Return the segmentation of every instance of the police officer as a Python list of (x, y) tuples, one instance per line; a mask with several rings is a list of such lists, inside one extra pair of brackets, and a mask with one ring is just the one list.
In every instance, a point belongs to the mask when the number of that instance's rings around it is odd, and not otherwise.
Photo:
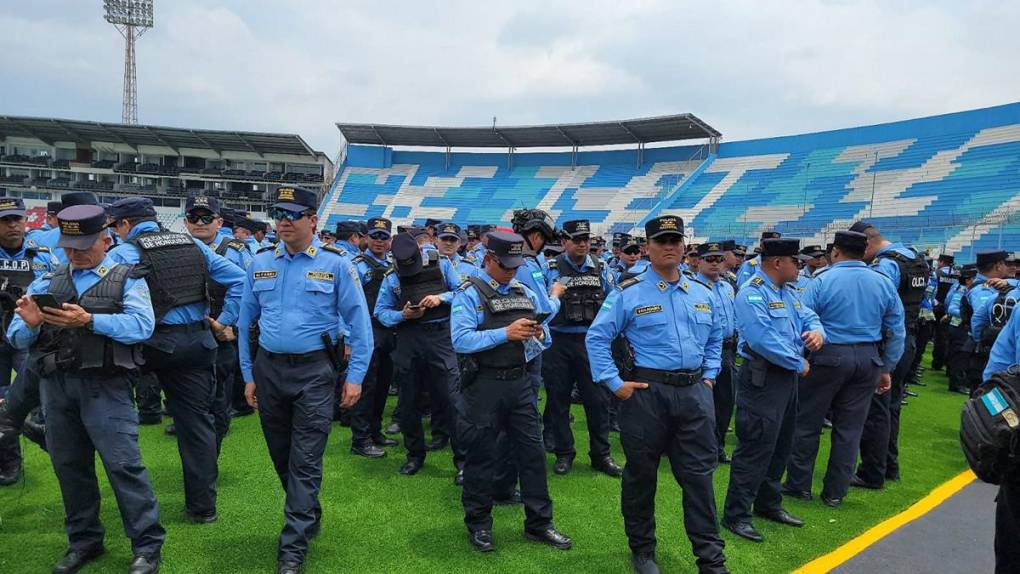
[(37, 235), (53, 229), (57, 227), (57, 214), (62, 208), (62, 201), (49, 201), (47, 204), (44, 223), (39, 227), (26, 231), (26, 238), (35, 241)]
[(804, 269), (801, 269), (799, 282), (805, 288), (816, 275), (827, 269), (829, 263), (826, 250), (818, 245), (810, 245), (801, 249), (801, 254), (810, 258), (805, 261)]
[[(645, 225), (651, 266), (643, 274), (624, 280), (605, 300), (585, 339), (594, 378), (621, 399), (619, 410), (621, 441), (626, 457), (622, 483), (621, 507), (635, 571), (642, 574), (657, 573), (655, 526), (655, 494), (660, 458), (668, 456), (675, 478), (682, 489), (684, 524), (701, 572), (726, 572), (723, 540), (719, 536), (712, 477), (718, 458), (712, 388), (719, 373), (723, 334), (722, 317), (710, 287), (691, 276), (679, 273), (678, 265), (684, 252), (682, 219), (669, 214), (649, 220)], [(629, 355), (620, 371), (609, 351), (610, 343), (620, 334), (626, 339)]]
[(783, 509), (780, 480), (789, 458), (796, 421), (798, 378), (808, 376), (810, 366), (804, 355), (804, 349), (814, 352), (820, 349), (825, 339), (825, 332), (816, 314), (799, 300), (785, 284), (797, 278), (798, 239), (763, 239), (760, 259), (754, 274), (738, 291), (735, 301), (735, 312), (740, 340), (737, 351), (744, 361), (739, 373), (736, 392), (736, 426), (737, 446), (732, 457), (729, 486), (726, 498), (723, 525), (739, 536), (757, 542), (763, 541), (763, 536), (752, 526), (751, 505), (758, 516), (784, 524), (796, 524), (802, 522)]
[[(382, 447), (397, 446), (398, 442), (383, 435), (381, 426), (383, 414), (393, 374), (393, 364), (391, 355), (395, 348), (395, 332), (373, 316), (371, 320), (374, 347), (362, 388), (362, 397), (351, 410), (352, 453), (367, 458), (382, 458), (387, 453)], [(389, 258), (392, 224), (387, 218), (373, 218), (368, 220), (368, 247), (363, 254), (356, 256), (353, 260), (360, 278), (369, 310), (374, 309), (386, 273), (392, 269), (392, 263)]]
[(495, 230), (496, 225), (486, 224), (480, 224), (478, 227), (478, 238), (479, 240), (469, 254), (477, 261), (482, 261), (486, 252), (487, 240), (487, 235)]
[[(241, 362), (249, 404), (259, 410), (263, 432), (273, 464), (286, 494), (284, 510), (285, 523), (278, 542), (278, 574), (299, 574), (310, 542), (319, 533), (321, 513), (318, 495), (322, 479), (322, 459), (331, 425), (334, 390), (342, 373), (337, 342), (344, 324), (350, 326), (351, 359), (343, 386), (342, 406), (348, 408), (357, 403), (373, 346), (369, 311), (355, 270), (337, 248), (323, 245), (315, 236), (317, 193), (298, 187), (280, 187), (269, 213), (276, 223), (281, 244), (257, 254), (248, 271), (238, 325)], [(254, 362), (250, 359), (248, 331), (257, 322), (261, 330)]]
[[(133, 197), (119, 200), (111, 206), (112, 226), (125, 242), (109, 252), (115, 262), (136, 266), (135, 273), (145, 278), (150, 290), (157, 323), (153, 336), (144, 343), (144, 371), (155, 375), (166, 397), (168, 409), (174, 418), (184, 477), (186, 520), (199, 525), (216, 521), (216, 491), (218, 446), (213, 405), (215, 389), (216, 336), (224, 337), (227, 327), (236, 323), (239, 301), (243, 289), (244, 273), (241, 268), (215, 253), (201, 240), (185, 234), (164, 231), (156, 221), (156, 213), (150, 198)], [(210, 280), (226, 288), (223, 310), (216, 318), (209, 317), (207, 294)]]
[[(751, 278), (755, 273), (757, 268), (762, 258), (758, 254), (754, 256), (746, 260), (741, 264), (737, 273), (737, 289), (741, 288), (745, 282)], [(766, 231), (761, 233), (760, 241), (763, 242), (768, 239), (777, 239), (781, 237), (781, 233), (773, 231)]]
[(71, 262), (33, 282), (27, 291), (31, 294), (49, 293), (60, 307), (40, 307), (30, 295), (19, 299), (17, 314), (6, 334), (16, 349), (31, 349), (31, 360), (40, 374), (43, 404), (47, 413), (46, 442), (63, 497), (69, 549), (52, 571), (59, 574), (76, 572), (104, 552), (104, 530), (100, 520), (100, 492), (94, 466), (97, 451), (114, 494), (135, 556), (128, 570), (132, 574), (151, 574), (158, 571), (165, 531), (159, 522), (159, 508), (139, 452), (137, 415), (131, 401), (131, 374), (136, 372), (143, 358), (139, 345), (152, 334), (155, 322), (147, 284), (130, 276), (131, 267), (117, 262), (105, 252), (111, 243), (103, 209), (94, 205), (69, 207), (58, 214), (60, 234), (58, 245), (67, 252)]
[[(222, 219), (219, 214), (220, 204), (218, 198), (205, 196), (191, 196), (186, 201), (184, 223), (190, 234), (204, 243), (215, 253), (231, 262), (243, 271), (250, 265), (253, 256), (248, 246), (243, 240), (230, 238), (220, 234)], [(233, 327), (227, 327), (220, 333), (214, 334), (218, 344), (215, 367), (215, 393), (213, 403), (213, 412), (218, 446), (229, 429), (232, 401), (237, 388), (243, 397), (243, 381), (235, 378), (235, 371), (239, 371), (236, 332)], [(217, 317), (222, 313), (228, 288), (211, 281), (208, 285), (209, 297), (209, 316)]]
[(618, 263), (616, 267), (611, 267), (614, 274), (614, 282), (617, 284), (625, 280), (638, 275), (646, 271), (649, 265), (649, 261), (641, 258), (640, 252), (641, 248), (640, 244), (633, 238), (628, 235), (626, 239), (619, 247)]
[(947, 313), (947, 296), (950, 288), (956, 284), (957, 280), (953, 275), (953, 266), (955, 259), (953, 255), (943, 253), (938, 256), (936, 269), (933, 274), (937, 283), (934, 298), (935, 304), (933, 309), (936, 322), (934, 337), (934, 345), (932, 355), (932, 370), (941, 370), (945, 369), (948, 356), (948, 320), (944, 319)]
[[(54, 271), (57, 262), (48, 247), (38, 245), (32, 240), (26, 238), (26, 221), (24, 204), (22, 198), (0, 197), (0, 320), (5, 329), (13, 318), (17, 300), (23, 295), (30, 284), (41, 275)], [(11, 384), (11, 374), (14, 370), (20, 377), (24, 370), (28, 352), (14, 348), (5, 338), (0, 343), (0, 400), (4, 397)], [(16, 440), (12, 440), (0, 445), (0, 486), (7, 486), (15, 483), (20, 477), (22, 468), (20, 446)]]
[(469, 260), (457, 253), (460, 246), (460, 226), (454, 223), (442, 223), (437, 226), (435, 235), (439, 254), (449, 260), (460, 282), (466, 281), (468, 277), (478, 273), (479, 268), (473, 263), (474, 259)]
[[(407, 452), (407, 461), (398, 471), (404, 475), (415, 475), (424, 464), (426, 450), (440, 450), (453, 439), (455, 462), (459, 464), (462, 454), (454, 436), (453, 415), (449, 394), (457, 387), (459, 375), (456, 356), (448, 339), (450, 303), (459, 284), (451, 263), (433, 250), (422, 252), (414, 238), (408, 233), (398, 233), (393, 240), (392, 249), (395, 267), (385, 275), (376, 303), (374, 316), (385, 326), (396, 329), (396, 347), (393, 354), (395, 377), (401, 386), (400, 427)], [(433, 441), (425, 445), (419, 397), (426, 391), (430, 394), (432, 417)]]
[(622, 476), (622, 469), (610, 456), (608, 407), (610, 398), (605, 389), (594, 385), (588, 363), (585, 335), (607, 293), (612, 291), (614, 283), (611, 274), (605, 265), (589, 253), (590, 237), (590, 225), (588, 220), (574, 220), (563, 223), (563, 230), (569, 236), (564, 253), (551, 262), (547, 280), (550, 289), (557, 281), (566, 288), (561, 297), (560, 307), (550, 324), (553, 339), (550, 350), (543, 359), (543, 376), (546, 386), (548, 401), (546, 405), (545, 422), (551, 427), (556, 457), (553, 471), (561, 476), (570, 472), (576, 454), (569, 418), (571, 392), (576, 384), (582, 398), (589, 435), (589, 455), (593, 469), (615, 477)]
[(517, 269), (523, 265), (524, 238), (514, 233), (494, 232), (488, 235), (484, 270), (461, 285), (454, 299), (451, 326), (451, 337), (455, 351), (470, 357), (471, 368), (465, 374), (459, 399), (458, 437), (464, 442), (466, 455), (462, 499), (470, 542), (476, 550), (486, 552), (494, 550), (492, 531), (493, 482), (503, 461), (504, 450), (498, 446), (498, 436), (504, 432), (517, 459), (525, 517), (525, 538), (561, 549), (570, 549), (572, 540), (556, 530), (552, 522), (552, 504), (548, 492), (538, 414), (526, 364), (541, 352), (549, 338), (546, 328), (535, 321), (540, 302), (535, 293), (514, 278)]
[[(995, 292), (993, 298), (985, 302), (979, 310), (975, 311), (971, 321), (972, 336), (980, 336), (980, 346), (988, 353), (1003, 330), (1011, 317), (1017, 302), (1020, 298), (1020, 288), (1013, 288), (1006, 292)], [(987, 380), (987, 377), (980, 377), (981, 381)]]
[(713, 398), (719, 463), (729, 463), (730, 459), (725, 450), (725, 439), (733, 413), (735, 396), (734, 389), (736, 370), (735, 355), (737, 343), (736, 324), (734, 306), (735, 292), (731, 284), (723, 278), (722, 273), (724, 265), (724, 244), (720, 242), (710, 242), (699, 245), (699, 265), (694, 278), (709, 287), (716, 301), (713, 307), (719, 319), (722, 330), (721, 357), (720, 369), (713, 386)]
[(251, 253), (256, 253), (261, 247), (258, 240), (255, 237), (255, 233), (259, 228), (259, 222), (246, 216), (235, 218), (234, 233), (234, 238), (244, 243)]
[(346, 251), (349, 257), (353, 257), (361, 253), (360, 245), (361, 237), (361, 224), (357, 221), (349, 220), (338, 222), (336, 229), (336, 246)]
[(817, 314), (826, 334), (826, 345), (809, 356), (811, 372), (800, 380), (798, 389), (799, 409), (784, 493), (805, 500), (811, 500), (811, 483), (824, 419), (832, 412), (832, 443), (821, 495), (823, 503), (831, 507), (839, 506), (846, 495), (852, 480), (858, 450), (872, 394), (888, 392), (891, 386), (891, 372), (902, 354), (905, 332), (902, 304), (892, 283), (884, 275), (862, 262), (868, 242), (866, 234), (850, 231), (836, 231), (831, 266), (814, 276), (801, 298), (801, 303)]
[(958, 282), (950, 288), (946, 296), (946, 313), (945, 320), (947, 324), (947, 355), (946, 364), (949, 388), (951, 392), (969, 395), (970, 390), (967, 380), (967, 374), (972, 348), (970, 344), (969, 323), (964, 323), (962, 313), (962, 302), (965, 297), (977, 274), (976, 266), (965, 264), (955, 276)]
[(898, 458), (898, 440), (901, 404), (905, 391), (905, 386), (915, 351), (917, 322), (920, 312), (921, 303), (924, 298), (930, 272), (923, 257), (900, 243), (885, 240), (877, 228), (865, 221), (857, 221), (849, 230), (864, 233), (869, 237), (864, 259), (890, 278), (903, 304), (906, 336), (903, 353), (891, 373), (891, 388), (888, 393), (873, 393), (867, 421), (862, 437), (860, 451), (861, 461), (853, 485), (881, 488), (886, 480), (898, 480), (900, 476)]
[(978, 273), (974, 282), (961, 303), (963, 316), (970, 315), (970, 336), (974, 343), (974, 348), (967, 374), (969, 387), (972, 393), (982, 382), (981, 374), (987, 362), (990, 349), (995, 337), (986, 328), (991, 324), (993, 306), (999, 298), (1000, 292), (1005, 293), (1018, 286), (1017, 280), (1012, 278), (1013, 272), (1006, 262), (1010, 255), (1005, 251), (982, 251), (977, 254), (976, 263)]

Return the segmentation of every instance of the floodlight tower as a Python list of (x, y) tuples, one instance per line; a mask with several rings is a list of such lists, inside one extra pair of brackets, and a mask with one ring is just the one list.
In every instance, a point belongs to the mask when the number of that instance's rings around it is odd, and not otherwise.
[(154, 0), (104, 0), (105, 20), (114, 25), (125, 39), (125, 52), (124, 69), (122, 122), (126, 124), (137, 124), (137, 98), (136, 75), (135, 43), (149, 28), (153, 27), (153, 10)]

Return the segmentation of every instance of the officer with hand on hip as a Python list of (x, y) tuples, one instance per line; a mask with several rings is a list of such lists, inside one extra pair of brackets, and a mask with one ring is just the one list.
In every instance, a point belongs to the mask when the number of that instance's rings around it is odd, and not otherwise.
[(453, 303), (451, 334), (454, 351), (469, 357), (473, 372), (462, 380), (458, 437), (464, 442), (466, 454), (462, 499), (471, 545), (483, 552), (494, 550), (492, 535), (493, 482), (504, 453), (497, 445), (497, 437), (503, 432), (516, 456), (525, 513), (525, 538), (561, 549), (570, 549), (572, 540), (556, 530), (552, 523), (552, 504), (548, 492), (538, 413), (529, 380), (527, 364), (540, 354), (549, 338), (546, 328), (535, 321), (540, 300), (534, 292), (513, 278), (518, 268), (522, 266), (524, 238), (514, 233), (494, 232), (489, 234), (483, 272), (470, 278), (459, 287)]
[[(322, 478), (322, 460), (331, 426), (334, 390), (343, 372), (339, 360), (343, 352), (339, 335), (342, 325), (350, 326), (351, 360), (342, 389), (342, 407), (350, 407), (357, 403), (373, 348), (370, 317), (358, 275), (338, 248), (324, 245), (315, 237), (317, 200), (315, 191), (294, 187), (280, 187), (269, 213), (276, 222), (280, 245), (258, 253), (248, 271), (238, 325), (241, 367), (246, 383), (246, 395), (251, 406), (258, 409), (269, 453), (286, 495), (284, 510), (285, 523), (278, 542), (278, 574), (300, 574), (310, 539), (318, 535), (322, 511), (318, 498)], [(260, 328), (259, 349), (252, 364), (247, 331), (257, 322)]]
[[(682, 488), (684, 524), (701, 573), (726, 573), (723, 541), (719, 535), (712, 478), (718, 457), (712, 388), (719, 373), (723, 337), (722, 318), (710, 287), (677, 269), (684, 251), (682, 219), (668, 214), (648, 221), (645, 225), (651, 267), (641, 275), (625, 280), (608, 296), (585, 338), (593, 378), (610, 389), (622, 401), (619, 407), (620, 437), (626, 457), (622, 483), (621, 505), (634, 568), (640, 574), (659, 573), (655, 557), (655, 495), (660, 458), (668, 457), (675, 478)], [(610, 352), (610, 343), (622, 334), (630, 350), (624, 373), (619, 371)]]
[[(129, 568), (129, 574), (155, 574), (158, 570), (165, 532), (159, 521), (159, 509), (138, 447), (138, 418), (131, 399), (131, 381), (143, 360), (140, 344), (152, 335), (155, 319), (146, 282), (131, 277), (131, 266), (117, 263), (106, 251), (111, 244), (103, 209), (92, 204), (66, 208), (58, 214), (60, 237), (58, 245), (65, 250), (70, 262), (35, 281), (18, 303), (17, 315), (6, 332), (10, 343), (19, 349), (30, 349), (30, 360), (41, 379), (42, 404), (47, 413), (46, 442), (63, 497), (69, 549), (53, 570), (56, 574), (74, 573), (104, 552), (104, 530), (99, 518), (100, 492), (95, 470), (95, 453), (99, 453), (135, 556)], [(37, 303), (33, 296), (48, 294), (57, 307)]]
[(808, 376), (800, 379), (798, 393), (799, 405), (792, 453), (783, 492), (810, 501), (812, 478), (824, 419), (831, 412), (832, 430), (830, 455), (821, 495), (823, 503), (831, 507), (839, 506), (853, 480), (859, 446), (873, 393), (886, 393), (891, 387), (891, 373), (902, 353), (905, 334), (902, 304), (891, 281), (862, 261), (867, 244), (867, 236), (858, 232), (836, 231), (831, 266), (814, 277), (801, 298), (801, 303), (816, 312), (825, 331), (828, 342), (810, 357), (812, 367)]
[(789, 459), (796, 422), (798, 379), (808, 375), (810, 366), (803, 350), (818, 351), (825, 341), (825, 332), (816, 314), (800, 302), (798, 296), (786, 285), (798, 277), (799, 239), (764, 239), (762, 245), (761, 258), (754, 275), (739, 290), (734, 304), (739, 335), (738, 352), (744, 360), (738, 379), (736, 393), (736, 428), (737, 446), (733, 454), (723, 521), (724, 526), (739, 536), (757, 542), (765, 540), (752, 524), (751, 509), (764, 519), (797, 526), (803, 523), (783, 509), (780, 481)]

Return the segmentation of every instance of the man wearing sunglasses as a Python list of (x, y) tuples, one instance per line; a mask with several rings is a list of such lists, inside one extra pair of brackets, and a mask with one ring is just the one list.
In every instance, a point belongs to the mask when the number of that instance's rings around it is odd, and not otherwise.
[[(218, 343), (215, 370), (216, 382), (213, 410), (218, 446), (229, 429), (231, 414), (246, 414), (252, 412), (243, 399), (243, 382), (239, 376), (239, 364), (235, 328), (228, 326), (221, 332), (213, 334)], [(218, 255), (225, 258), (243, 271), (250, 265), (253, 255), (244, 241), (219, 234), (222, 224), (222, 219), (219, 214), (221, 208), (218, 198), (203, 196), (192, 196), (185, 201), (185, 225), (191, 235), (204, 243)], [(222, 312), (226, 299), (227, 288), (213, 281), (209, 283), (209, 317), (218, 317)], [(242, 412), (231, 413), (232, 407), (242, 406)]]
[(458, 276), (460, 282), (466, 281), (470, 277), (478, 274), (479, 268), (465, 260), (458, 252), (460, 245), (460, 239), (461, 229), (456, 223), (442, 223), (437, 225), (436, 230), (437, 248), (442, 256), (449, 260)]
[[(685, 527), (701, 572), (720, 574), (727, 571), (717, 520), (712, 476), (718, 462), (711, 388), (719, 372), (722, 335), (721, 318), (710, 288), (677, 269), (684, 252), (682, 219), (666, 214), (645, 223), (651, 265), (647, 271), (620, 284), (607, 298), (587, 334), (586, 343), (594, 379), (614, 393), (619, 400), (620, 439), (627, 458), (622, 480), (621, 507), (635, 571), (641, 574), (657, 574), (655, 524), (655, 498), (657, 478), (661, 457), (668, 457), (676, 479), (681, 486)], [(633, 359), (622, 373), (610, 353), (610, 343), (622, 335)]]
[(563, 230), (569, 237), (565, 243), (565, 251), (551, 263), (547, 279), (548, 288), (552, 289), (556, 283), (562, 283), (565, 288), (559, 309), (550, 323), (553, 338), (551, 348), (543, 359), (543, 376), (546, 386), (548, 400), (544, 415), (547, 426), (551, 427), (556, 459), (553, 470), (557, 474), (564, 475), (570, 472), (576, 453), (569, 419), (572, 389), (576, 383), (582, 397), (589, 434), (589, 452), (592, 468), (613, 477), (619, 477), (623, 470), (610, 456), (608, 407), (610, 399), (605, 390), (592, 382), (585, 342), (585, 335), (606, 295), (614, 287), (614, 280), (606, 266), (590, 254), (590, 225), (588, 220), (574, 220), (563, 223)]
[[(298, 187), (278, 187), (269, 215), (275, 220), (281, 243), (271, 250), (258, 252), (247, 273), (238, 326), (241, 361), (249, 404), (260, 411), (260, 420), (269, 453), (286, 495), (284, 510), (285, 524), (279, 538), (277, 574), (299, 574), (311, 539), (319, 533), (322, 512), (318, 497), (322, 479), (322, 462), (334, 412), (334, 390), (343, 372), (338, 371), (337, 340), (345, 324), (350, 327), (351, 356), (342, 387), (341, 407), (349, 408), (357, 404), (373, 347), (370, 317), (358, 276), (342, 249), (323, 245), (315, 235), (317, 198), (316, 192)], [(259, 324), (258, 352), (252, 363), (248, 340), (249, 327)]]
[(648, 260), (641, 259), (641, 247), (637, 240), (626, 234), (626, 237), (618, 249), (618, 264), (614, 270), (616, 285), (625, 280), (638, 275), (647, 270), (649, 264)]
[[(352, 409), (350, 419), (352, 434), (351, 453), (371, 459), (384, 457), (386, 453), (383, 447), (398, 446), (399, 442), (382, 434), (382, 417), (393, 376), (393, 363), (391, 355), (395, 348), (395, 332), (372, 317), (372, 327), (374, 348), (362, 387), (362, 397)], [(367, 250), (352, 259), (358, 272), (369, 309), (374, 309), (383, 280), (394, 265), (389, 258), (392, 224), (387, 218), (372, 218), (367, 221)]]
[(738, 375), (736, 394), (736, 427), (737, 445), (732, 457), (729, 485), (722, 524), (738, 536), (760, 543), (765, 539), (752, 525), (752, 506), (756, 514), (770, 520), (789, 524), (798, 521), (783, 509), (780, 482), (789, 458), (796, 421), (798, 380), (808, 375), (810, 366), (803, 351), (817, 352), (825, 341), (825, 332), (818, 316), (786, 285), (797, 278), (796, 258), (804, 257), (799, 254), (799, 240), (770, 238), (762, 241), (760, 263), (756, 265), (754, 274), (738, 291), (734, 305), (737, 330), (740, 334), (738, 352), (744, 361)]
[[(154, 374), (166, 396), (168, 410), (173, 414), (184, 476), (186, 520), (197, 525), (216, 521), (216, 484), (218, 473), (218, 451), (213, 402), (215, 391), (216, 336), (225, 337), (227, 327), (236, 323), (245, 274), (237, 265), (218, 255), (201, 240), (185, 234), (166, 231), (156, 221), (156, 211), (150, 198), (133, 197), (119, 200), (111, 206), (112, 227), (125, 243), (110, 250), (109, 255), (116, 262), (136, 266), (136, 272), (143, 274), (149, 287), (157, 324), (153, 336), (143, 343), (144, 372)], [(215, 318), (209, 315), (208, 289), (212, 281), (226, 288), (225, 301), (221, 313)]]
[[(30, 284), (41, 275), (55, 271), (57, 260), (47, 247), (41, 246), (26, 237), (26, 212), (22, 198), (2, 197), (0, 201), (0, 321), (5, 328), (13, 318), (17, 300), (23, 295)], [(4, 398), (11, 384), (12, 369), (20, 378), (26, 365), (27, 351), (15, 349), (4, 336), (0, 344), (0, 401)], [(0, 446), (0, 486), (8, 486), (18, 481), (22, 468), (19, 442), (15, 440)]]
[[(386, 275), (377, 298), (374, 315), (382, 324), (396, 330), (396, 346), (393, 356), (396, 380), (400, 386), (399, 424), (407, 451), (407, 460), (398, 472), (403, 475), (414, 475), (423, 467), (427, 450), (441, 450), (452, 440), (455, 464), (461, 465), (463, 456), (455, 437), (454, 419), (450, 394), (458, 384), (459, 374), (457, 359), (449, 338), (450, 303), (459, 284), (451, 262), (434, 250), (422, 250), (411, 233), (398, 233), (391, 243), (395, 269)], [(419, 399), (426, 390), (430, 395), (432, 416), (433, 440), (425, 444)]]
[(720, 463), (729, 463), (730, 459), (725, 450), (725, 439), (733, 412), (735, 395), (733, 383), (736, 370), (735, 357), (737, 342), (734, 303), (735, 293), (731, 284), (724, 279), (722, 273), (725, 265), (724, 244), (720, 242), (707, 242), (698, 246), (699, 262), (695, 278), (709, 286), (716, 301), (714, 307), (719, 317), (723, 335), (720, 370), (713, 387), (713, 395), (716, 426), (715, 430), (718, 448), (718, 459)]

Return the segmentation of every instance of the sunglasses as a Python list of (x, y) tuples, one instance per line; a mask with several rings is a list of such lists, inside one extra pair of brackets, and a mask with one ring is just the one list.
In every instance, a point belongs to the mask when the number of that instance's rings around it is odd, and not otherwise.
[(213, 223), (217, 217), (216, 215), (210, 214), (199, 215), (195, 214), (187, 214), (186, 219), (189, 223), (196, 224), (200, 222), (206, 225)]
[(286, 220), (292, 222), (299, 220), (307, 216), (312, 215), (310, 211), (297, 212), (280, 208), (271, 208), (269, 211), (269, 216), (273, 219), (278, 221), (281, 220)]
[(676, 235), (665, 235), (667, 236), (652, 239), (650, 240), (661, 244), (676, 245), (682, 243), (682, 238)]
[(723, 256), (706, 256), (701, 259), (708, 263), (720, 263), (724, 261)]

